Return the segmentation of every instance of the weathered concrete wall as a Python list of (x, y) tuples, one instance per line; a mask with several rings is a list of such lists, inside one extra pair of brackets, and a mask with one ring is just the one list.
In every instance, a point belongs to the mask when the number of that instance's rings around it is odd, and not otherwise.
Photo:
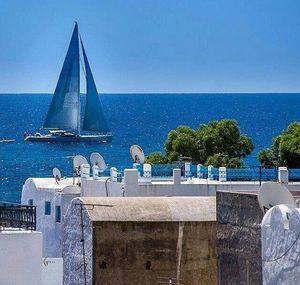
[(225, 191), (217, 191), (216, 200), (217, 198), (217, 246), (218, 268), (218, 284), (226, 285), (243, 284), (262, 284), (261, 240), (261, 229), (260, 224), (263, 217), (263, 213), (259, 207), (256, 194), (227, 192)]
[(170, 277), (173, 285), (177, 279), (182, 284), (196, 285), (201, 284), (216, 284), (216, 263), (215, 240), (215, 222), (102, 222), (98, 221), (93, 223), (93, 284), (98, 285), (102, 284), (119, 285), (137, 285), (170, 284)]

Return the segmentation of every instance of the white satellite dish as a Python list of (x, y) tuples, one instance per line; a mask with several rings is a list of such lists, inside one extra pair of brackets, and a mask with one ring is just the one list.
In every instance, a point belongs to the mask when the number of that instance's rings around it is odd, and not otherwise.
[(283, 204), (296, 205), (293, 197), (289, 190), (284, 186), (281, 184), (274, 182), (267, 182), (263, 183), (259, 190), (258, 196), (258, 200), (260, 207), (264, 213), (269, 209), (276, 205)]
[(88, 164), (88, 162), (86, 158), (81, 155), (76, 155), (73, 159), (73, 167), (74, 173), (78, 176), (80, 175), (81, 167), (81, 165), (86, 164)]
[(55, 181), (58, 185), (59, 183), (59, 182), (61, 179), (61, 173), (59, 169), (57, 168), (53, 168), (52, 172), (55, 179)]
[(99, 169), (101, 173), (102, 172), (107, 168), (104, 158), (98, 153), (96, 152), (93, 152), (90, 157), (91, 164), (94, 166), (94, 165), (98, 166)]
[(131, 156), (135, 163), (143, 164), (145, 161), (145, 156), (143, 151), (141, 147), (137, 145), (132, 145), (130, 148), (130, 152)]

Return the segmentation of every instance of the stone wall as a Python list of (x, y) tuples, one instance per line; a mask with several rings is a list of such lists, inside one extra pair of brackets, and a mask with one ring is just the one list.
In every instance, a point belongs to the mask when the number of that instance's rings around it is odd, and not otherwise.
[(93, 284), (98, 285), (106, 284), (131, 285), (178, 284), (199, 285), (197, 284), (216, 285), (215, 222), (108, 222), (98, 221), (93, 223)]
[(217, 198), (217, 247), (218, 269), (218, 284), (226, 285), (243, 284), (262, 284), (262, 272), (261, 249), (261, 229), (260, 224), (264, 215), (258, 205), (257, 194), (231, 192), (225, 191), (217, 191), (216, 200)]
[(81, 204), (81, 199), (77, 198), (72, 200), (72, 203), (67, 212), (65, 217), (63, 235), (63, 285), (77, 285), (81, 284), (92, 285), (92, 228), (86, 205)]

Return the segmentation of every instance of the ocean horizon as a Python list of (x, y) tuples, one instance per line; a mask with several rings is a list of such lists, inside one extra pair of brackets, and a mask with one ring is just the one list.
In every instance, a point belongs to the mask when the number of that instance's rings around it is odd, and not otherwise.
[[(232, 118), (237, 120), (242, 132), (251, 138), (255, 146), (254, 151), (245, 159), (247, 166), (255, 166), (259, 164), (255, 155), (260, 149), (270, 146), (273, 137), (277, 135), (292, 122), (300, 120), (300, 106), (299, 93), (133, 93), (111, 93), (101, 94), (103, 108), (114, 135), (113, 143), (31, 143), (22, 141), (24, 132), (34, 133), (41, 130), (52, 97), (50, 93), (39, 94), (35, 93), (12, 93), (8, 94), (0, 93), (0, 100), (1, 111), (0, 116), (1, 125), (0, 134), (0, 139), (14, 139), (15, 143), (0, 143), (0, 201), (20, 202), (22, 185), (28, 177), (52, 177), (52, 167), (58, 167), (64, 176), (72, 176), (72, 167), (71, 158), (73, 154), (81, 154), (88, 158), (93, 151), (102, 154), (109, 166), (114, 166), (121, 170), (132, 165), (129, 149), (132, 144), (138, 144), (143, 148), (146, 155), (153, 151), (164, 151), (164, 142), (169, 131), (180, 125), (187, 125), (196, 129), (201, 123), (207, 123), (212, 120), (219, 120), (225, 118)], [(85, 100), (85, 96), (81, 96), (81, 100)]]

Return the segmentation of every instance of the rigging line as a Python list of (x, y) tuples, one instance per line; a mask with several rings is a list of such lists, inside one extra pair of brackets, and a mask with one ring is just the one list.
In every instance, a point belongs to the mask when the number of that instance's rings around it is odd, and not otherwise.
[[(71, 40), (73, 33), (73, 31), (74, 27), (71, 28), (71, 34), (70, 32), (71, 37), (68, 38), (67, 36), (65, 39), (65, 43), (64, 41), (63, 49), (61, 50), (57, 61), (56, 64), (55, 68), (57, 69), (59, 64), (60, 63), (62, 58), (63, 58), (63, 55), (67, 53), (68, 49), (69, 48), (66, 48)], [(62, 65), (63, 67), (63, 62)]]
[[(85, 76), (87, 78), (85, 67), (85, 65), (83, 63), (82, 57), (80, 53), (79, 52), (79, 57), (81, 64), (82, 69)], [(82, 39), (81, 34), (78, 29), (78, 34), (80, 42), (79, 41), (79, 46), (82, 48), (80, 48), (83, 54), (82, 43)]]
[(300, 233), (294, 241), (283, 254), (276, 258), (267, 260), (262, 259), (263, 262), (273, 262), (277, 261), (285, 256), (292, 248), (299, 239), (300, 237)]

